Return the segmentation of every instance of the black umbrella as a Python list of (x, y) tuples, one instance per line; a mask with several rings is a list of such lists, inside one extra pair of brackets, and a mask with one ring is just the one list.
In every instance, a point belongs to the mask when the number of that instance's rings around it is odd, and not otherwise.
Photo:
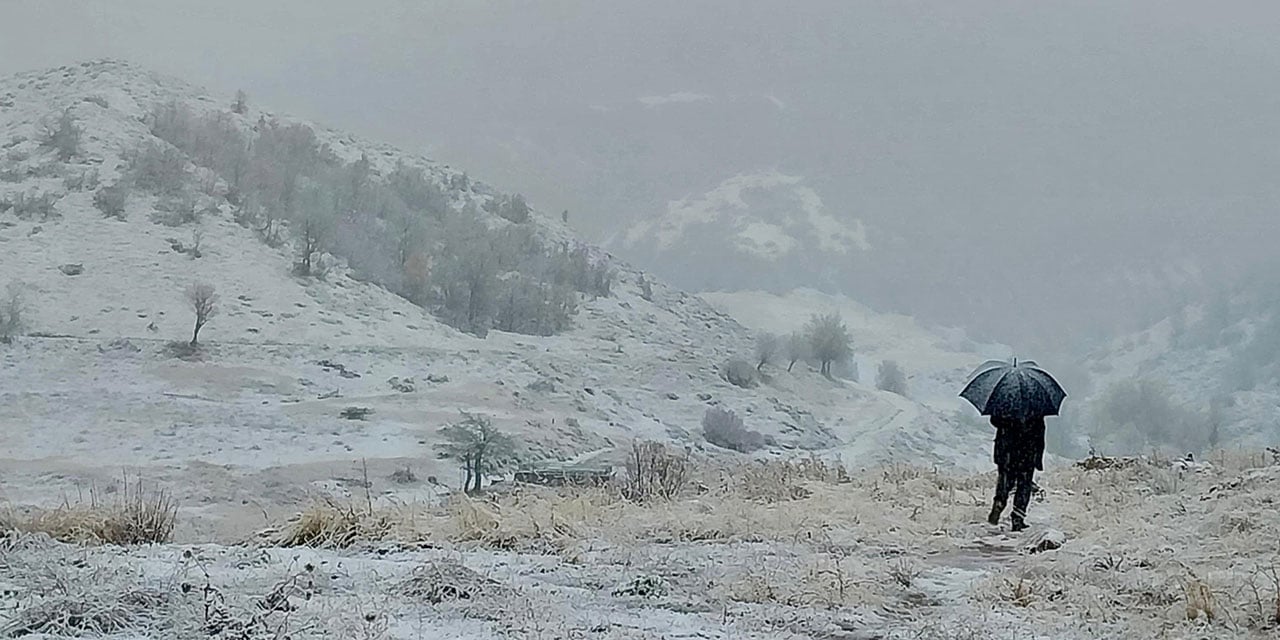
[(1061, 405), (1067, 394), (1052, 376), (1032, 361), (1018, 362), (1015, 358), (1012, 363), (1001, 361), (989, 361), (978, 368), (960, 396), (971, 402), (984, 416), (994, 416), (1017, 418), (1058, 415)]

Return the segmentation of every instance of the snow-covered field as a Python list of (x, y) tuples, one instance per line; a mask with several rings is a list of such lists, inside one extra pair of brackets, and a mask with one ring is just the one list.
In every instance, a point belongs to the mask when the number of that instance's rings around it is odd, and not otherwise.
[(342, 549), (200, 544), (83, 548), (55, 544), (39, 536), (16, 536), (0, 544), (0, 628), (10, 633), (73, 631), (94, 625), (119, 637), (182, 638), (207, 633), (216, 637), (389, 638), (1273, 638), (1279, 597), (1275, 542), (1280, 526), (1272, 502), (1280, 480), (1280, 467), (1268, 458), (1223, 458), (1211, 466), (1185, 469), (1160, 461), (1142, 461), (1122, 469), (1054, 471), (1041, 479), (1047, 495), (1032, 505), (1029, 531), (1012, 536), (982, 522), (992, 478), (893, 466), (841, 478), (827, 468), (740, 467), (703, 477), (704, 490), (670, 501), (634, 505), (608, 492), (525, 490), (478, 500), (375, 502), (369, 520), (386, 519), (377, 536)]

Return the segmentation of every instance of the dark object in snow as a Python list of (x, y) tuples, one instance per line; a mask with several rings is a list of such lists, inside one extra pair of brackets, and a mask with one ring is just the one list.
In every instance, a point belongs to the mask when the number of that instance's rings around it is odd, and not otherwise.
[(989, 361), (978, 368), (960, 396), (971, 402), (984, 416), (993, 416), (1005, 418), (1024, 418), (1038, 416), (1056, 416), (1067, 394), (1053, 377), (1032, 361), (1018, 362), (1015, 358), (1012, 363), (997, 360)]
[(83, 265), (78, 263), (70, 263), (59, 266), (59, 269), (64, 275), (71, 276), (81, 275), (84, 271)]
[(443, 374), (429, 374), (426, 379), (429, 383), (435, 384), (439, 384), (446, 383), (450, 380), (448, 376)]
[(1037, 535), (1024, 547), (1027, 552), (1031, 554), (1040, 553), (1048, 551), (1056, 550), (1064, 546), (1067, 540), (1066, 535), (1062, 532), (1051, 528), (1041, 532)]
[(364, 420), (373, 412), (372, 408), (351, 406), (341, 410), (340, 417), (351, 420)]
[(410, 377), (402, 378), (394, 376), (387, 381), (393, 390), (403, 393), (410, 393), (415, 391), (415, 383), (414, 379)]
[(341, 377), (348, 378), (360, 378), (359, 374), (346, 368), (344, 364), (332, 362), (332, 361), (326, 359), (317, 362), (317, 364), (328, 371), (336, 371)]
[(639, 576), (626, 585), (614, 590), (613, 595), (617, 597), (624, 596), (631, 596), (649, 598), (662, 597), (668, 594), (668, 588), (665, 580), (658, 576)]
[(569, 465), (542, 465), (516, 471), (514, 475), (514, 481), (518, 483), (551, 486), (603, 486), (614, 478), (614, 470), (609, 466), (596, 467)]

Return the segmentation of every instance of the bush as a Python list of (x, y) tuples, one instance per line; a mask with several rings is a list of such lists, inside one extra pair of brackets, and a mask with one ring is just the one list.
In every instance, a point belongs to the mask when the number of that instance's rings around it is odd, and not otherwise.
[(1093, 435), (1096, 441), (1134, 453), (1152, 447), (1172, 447), (1179, 451), (1201, 451), (1207, 444), (1212, 430), (1206, 417), (1199, 412), (1174, 403), (1171, 398), (1175, 396), (1165, 383), (1156, 380), (1146, 379), (1139, 381), (1128, 380), (1112, 384), (1093, 405), (1094, 419), (1099, 431)]
[(692, 466), (688, 456), (676, 452), (664, 444), (656, 442), (635, 442), (626, 463), (626, 473), (623, 479), (622, 495), (629, 500), (643, 502), (656, 499), (669, 500), (679, 495), (688, 483), (688, 477)]
[(57, 216), (55, 204), (59, 198), (56, 194), (47, 192), (36, 195), (32, 195), (19, 192), (12, 195), (5, 201), (0, 201), (0, 213), (8, 209), (17, 217), (24, 220), (33, 220), (44, 221)]
[(486, 210), (516, 224), (523, 224), (530, 220), (531, 211), (522, 195), (517, 194), (512, 196), (504, 196), (488, 201), (485, 205)]
[(726, 381), (735, 386), (746, 389), (753, 388), (757, 383), (757, 373), (756, 368), (746, 361), (742, 360), (732, 360), (724, 364), (721, 370), (721, 375)]
[(70, 161), (79, 153), (82, 130), (77, 126), (68, 109), (64, 111), (54, 124), (47, 129), (43, 143), (47, 147), (53, 149), (61, 161), (66, 162)]
[(732, 411), (716, 407), (707, 408), (702, 421), (704, 436), (708, 442), (719, 447), (745, 453), (749, 453), (763, 448), (766, 444), (764, 436), (758, 432), (747, 429), (741, 419)]
[(887, 360), (881, 363), (877, 373), (876, 384), (878, 389), (900, 395), (905, 397), (907, 394), (907, 381), (906, 376), (901, 367), (895, 361)]
[(186, 185), (187, 173), (187, 159), (181, 151), (170, 145), (150, 143), (135, 151), (130, 158), (129, 172), (133, 183), (142, 189), (160, 195), (173, 195), (181, 192)]
[(74, 191), (93, 190), (98, 188), (99, 178), (99, 172), (95, 169), (88, 169), (75, 173), (70, 173), (63, 178), (63, 188), (69, 192)]
[(112, 185), (101, 187), (94, 193), (93, 204), (106, 216), (124, 220), (128, 196), (128, 186), (122, 180)]

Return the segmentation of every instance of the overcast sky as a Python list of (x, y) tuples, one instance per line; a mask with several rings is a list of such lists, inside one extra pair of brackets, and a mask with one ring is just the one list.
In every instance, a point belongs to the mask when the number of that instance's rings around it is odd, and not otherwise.
[(597, 240), (673, 200), (706, 191), (736, 173), (776, 169), (805, 177), (835, 213), (865, 219), (887, 269), (857, 286), (870, 300), (969, 326), (1023, 313), (1036, 319), (1115, 314), (1135, 281), (1159, 280), (1164, 289), (1196, 274), (1249, 269), (1270, 254), (1280, 225), (1280, 2), (1127, 1), (1015, 2), (814, 1), (810, 2), (624, 2), (220, 1), (126, 0), (66, 2), (0, 0), (0, 74), (102, 57), (124, 58), (227, 94), (244, 87), (257, 103), (428, 154), (506, 190), (523, 191), (540, 209), (570, 209), (579, 228)]

